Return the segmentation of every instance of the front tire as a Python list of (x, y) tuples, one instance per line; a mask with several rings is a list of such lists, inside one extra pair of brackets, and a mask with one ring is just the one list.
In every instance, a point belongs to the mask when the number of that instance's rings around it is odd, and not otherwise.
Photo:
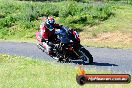
[[(87, 50), (83, 47), (81, 47), (80, 50), (83, 55), (85, 58), (86, 59), (82, 61), (85, 63), (87, 62), (90, 64), (94, 63), (93, 62), (93, 58), (89, 51)], [(89, 60), (90, 61), (88, 61), (88, 60)]]

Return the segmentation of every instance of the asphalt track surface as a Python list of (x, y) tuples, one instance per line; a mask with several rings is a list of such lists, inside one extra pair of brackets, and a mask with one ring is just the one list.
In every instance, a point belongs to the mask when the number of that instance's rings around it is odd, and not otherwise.
[[(113, 49), (105, 48), (98, 48), (90, 47), (86, 47), (90, 52), (93, 55), (94, 61), (93, 65), (86, 65), (84, 66), (87, 70), (92, 69), (103, 70), (107, 71), (106, 70), (110, 71), (114, 73), (127, 73), (132, 74), (132, 50)], [(36, 45), (37, 44), (30, 43), (26, 43), (22, 42), (24, 43), (10, 42), (2, 42), (1, 40), (0, 45), (0, 53), (3, 54), (15, 55), (19, 56), (23, 56), (30, 57), (34, 59), (46, 60), (50, 61), (54, 61), (54, 60), (39, 49), (38, 48)], [(74, 66), (75, 64), (75, 66), (78, 64), (74, 63), (69, 63)], [(57, 63), (59, 63), (58, 61)], [(63, 64), (62, 62), (61, 64)]]

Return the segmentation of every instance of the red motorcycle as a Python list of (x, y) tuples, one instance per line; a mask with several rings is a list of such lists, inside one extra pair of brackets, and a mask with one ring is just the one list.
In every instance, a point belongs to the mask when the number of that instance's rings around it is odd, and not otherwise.
[(82, 64), (90, 63), (88, 64), (92, 64), (93, 62), (93, 58), (89, 51), (84, 48), (80, 43), (80, 39), (78, 33), (75, 31), (71, 30), (66, 27), (62, 27), (60, 30), (56, 31), (57, 39), (56, 37), (56, 42), (41, 42), (41, 39), (40, 34), (38, 31), (36, 34), (36, 38), (38, 41), (38, 45), (39, 49), (40, 49), (45, 52), (53, 58), (56, 59), (61, 62), (67, 62), (76, 61), (80, 61), (84, 63)]

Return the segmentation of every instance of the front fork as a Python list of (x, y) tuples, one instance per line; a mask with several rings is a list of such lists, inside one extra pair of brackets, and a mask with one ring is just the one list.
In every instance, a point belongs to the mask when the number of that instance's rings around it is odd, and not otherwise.
[(76, 57), (80, 57), (78, 53), (73, 49), (73, 52), (78, 56)]

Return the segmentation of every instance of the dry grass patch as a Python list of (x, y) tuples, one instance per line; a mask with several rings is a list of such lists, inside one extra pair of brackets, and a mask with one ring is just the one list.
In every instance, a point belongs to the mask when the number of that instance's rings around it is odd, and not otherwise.
[(97, 46), (98, 47), (106, 47), (117, 48), (132, 49), (132, 33), (130, 32), (123, 32), (115, 31), (117, 32), (113, 32), (101, 33), (99, 34), (94, 37), (85, 37), (87, 36), (86, 33), (80, 33), (82, 42), (82, 44), (87, 45), (93, 46), (92, 45), (92, 44)]

